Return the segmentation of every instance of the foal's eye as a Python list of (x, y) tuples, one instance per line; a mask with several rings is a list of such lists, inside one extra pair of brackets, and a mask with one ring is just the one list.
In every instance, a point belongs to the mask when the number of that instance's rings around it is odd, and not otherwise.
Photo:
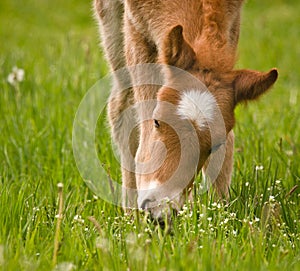
[(154, 120), (154, 124), (155, 128), (159, 128), (160, 126), (159, 121), (155, 119)]

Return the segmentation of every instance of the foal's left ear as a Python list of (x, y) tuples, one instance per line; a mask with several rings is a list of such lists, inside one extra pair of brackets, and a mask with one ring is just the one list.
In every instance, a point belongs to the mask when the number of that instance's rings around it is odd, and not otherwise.
[(278, 77), (277, 69), (273, 68), (267, 73), (249, 70), (243, 70), (235, 71), (233, 77), (233, 83), (232, 81), (235, 97), (235, 103), (237, 103), (250, 100), (254, 100), (260, 97), (264, 93), (274, 84)]
[(183, 69), (187, 69), (193, 65), (196, 59), (194, 50), (192, 48), (185, 40), (183, 36), (183, 29), (181, 25), (178, 25), (171, 30), (164, 41), (163, 46), (163, 52), (162, 61), (163, 63)]

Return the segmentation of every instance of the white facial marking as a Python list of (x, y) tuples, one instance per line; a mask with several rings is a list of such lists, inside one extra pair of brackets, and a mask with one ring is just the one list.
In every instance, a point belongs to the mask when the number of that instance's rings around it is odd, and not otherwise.
[(152, 180), (148, 185), (147, 189), (154, 189), (158, 187), (159, 185), (160, 187), (160, 183), (156, 180)]
[(213, 121), (215, 111), (217, 104), (215, 99), (211, 93), (207, 91), (195, 90), (190, 90), (185, 92), (181, 95), (181, 99), (179, 103), (177, 112), (182, 118), (192, 120), (190, 121), (195, 121), (199, 128), (205, 128), (207, 122)]

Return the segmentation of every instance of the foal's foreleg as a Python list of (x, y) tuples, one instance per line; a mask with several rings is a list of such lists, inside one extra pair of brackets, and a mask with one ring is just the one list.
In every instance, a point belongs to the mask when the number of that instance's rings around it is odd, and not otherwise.
[[(115, 74), (111, 93), (108, 104), (108, 117), (111, 128), (112, 137), (120, 153), (122, 169), (122, 175), (123, 195), (122, 201), (123, 207), (136, 207), (136, 192), (135, 169), (134, 158), (138, 142), (138, 131), (135, 127), (135, 115), (133, 112), (133, 95), (132, 88), (127, 89), (123, 89), (123, 82), (128, 79), (122, 72), (123, 76), (118, 76)], [(124, 53), (124, 43), (123, 26), (124, 6), (121, 0), (95, 0), (95, 9), (98, 16), (101, 38), (104, 51), (112, 72), (127, 66)], [(132, 129), (128, 130), (130, 126)]]
[(119, 0), (94, 0), (94, 8), (96, 12), (96, 16), (98, 20), (102, 46), (104, 50), (106, 58), (109, 64), (112, 71), (119, 69), (125, 66), (126, 62), (124, 54), (124, 40), (122, 28), (123, 28), (124, 4)]
[[(204, 175), (208, 180), (213, 182), (212, 184), (215, 191), (219, 199), (228, 199), (229, 195), (229, 189), (230, 185), (233, 166), (233, 162), (234, 140), (234, 134), (232, 130), (227, 136), (227, 140), (225, 146), (223, 146), (225, 149), (225, 157), (222, 150), (216, 152), (212, 158), (212, 159), (207, 161), (202, 170)], [(222, 163), (222, 168), (221, 166), (220, 172), (215, 172), (213, 168), (218, 168), (220, 165), (218, 164), (214, 167), (214, 163)], [(209, 168), (208, 167), (208, 163), (212, 163)]]

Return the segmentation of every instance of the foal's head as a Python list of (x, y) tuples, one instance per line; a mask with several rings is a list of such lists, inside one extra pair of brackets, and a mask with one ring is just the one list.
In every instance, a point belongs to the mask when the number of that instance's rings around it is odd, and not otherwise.
[[(146, 141), (151, 148), (152, 161), (157, 161), (157, 165), (153, 165), (153, 171), (148, 171), (138, 175), (137, 181), (138, 191), (138, 207), (149, 210), (154, 218), (161, 218), (164, 212), (170, 214), (172, 209), (180, 209), (194, 178), (212, 153), (219, 152), (220, 166), (223, 162), (224, 147), (227, 135), (232, 129), (234, 125), (234, 109), (237, 104), (256, 99), (270, 88), (277, 79), (277, 70), (273, 69), (266, 73), (248, 70), (233, 70), (222, 63), (211, 65), (204, 58), (200, 48), (185, 41), (181, 26), (177, 26), (171, 30), (165, 41), (161, 59), (161, 63), (172, 66), (165, 69), (167, 84), (160, 89), (157, 96), (157, 103), (152, 118), (152, 130)], [(223, 62), (224, 56), (220, 55), (219, 59)], [(214, 59), (219, 58), (215, 54)], [(217, 172), (220, 167), (215, 168)]]

